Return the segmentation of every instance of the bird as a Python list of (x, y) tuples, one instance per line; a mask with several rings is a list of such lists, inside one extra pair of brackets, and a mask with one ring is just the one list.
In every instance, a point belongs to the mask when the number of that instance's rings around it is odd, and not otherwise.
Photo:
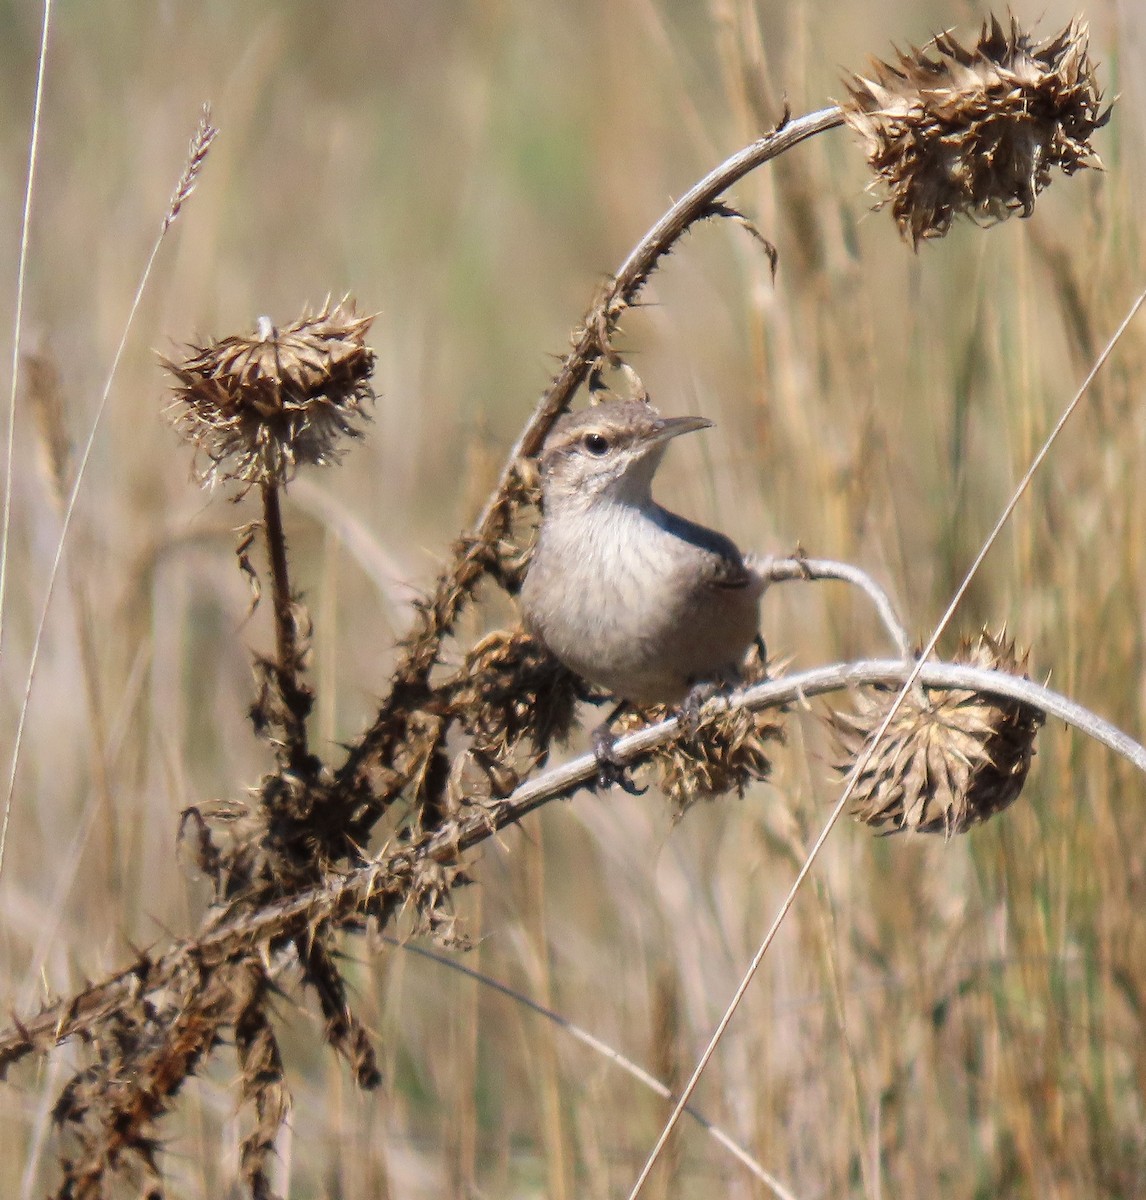
[[(735, 682), (748, 649), (759, 640), (759, 605), (768, 577), (756, 560), (744, 556), (730, 537), (665, 509), (652, 496), (652, 483), (671, 439), (712, 427), (712, 422), (700, 416), (664, 417), (646, 401), (617, 399), (565, 415), (556, 422), (539, 455), (542, 512), (535, 549), (519, 595), (524, 625), (565, 667), (631, 706), (687, 705), (705, 690)], [(594, 739), (599, 761), (607, 759), (612, 740), (599, 729)]]

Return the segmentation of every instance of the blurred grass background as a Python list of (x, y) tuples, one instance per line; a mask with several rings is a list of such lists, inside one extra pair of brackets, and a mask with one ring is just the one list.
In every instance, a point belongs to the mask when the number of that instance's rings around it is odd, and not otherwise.
[[(26, 342), (59, 366), (70, 436), (81, 444), (203, 99), (222, 131), (198, 190), (166, 242), (94, 450), (36, 683), (0, 898), (0, 973), (5, 1011), (21, 1013), (195, 927), (206, 891), (176, 858), (177, 813), (187, 805), (239, 796), (270, 765), (245, 722), (251, 682), (244, 647), (268, 645), (267, 611), (244, 620), (249, 595), (233, 561), (234, 531), (256, 513), (191, 485), (187, 454), (163, 419), (164, 383), (154, 354), (350, 292), (376, 319), (379, 401), (369, 436), (341, 466), (292, 487), (291, 550), (316, 623), (317, 741), (335, 757), (386, 687), (394, 637), (481, 498), (601, 278), (687, 185), (776, 120), (786, 98), (798, 114), (839, 95), (841, 70), (953, 25), (970, 37), (985, 11), (964, 3), (751, 4), (750, 0), (525, 0), (121, 5), (60, 5), (52, 32), (28, 285)], [(655, 277), (620, 343), (665, 412), (703, 411), (719, 428), (672, 453), (661, 497), (765, 553), (792, 549), (855, 561), (889, 586), (914, 633), (925, 636), (1026, 463), (1138, 289), (1143, 168), (1143, 7), (1092, 6), (1092, 52), (1118, 109), (1097, 143), (1109, 170), (1055, 182), (1030, 221), (956, 232), (914, 255), (871, 204), (862, 156), (845, 131), (825, 135), (743, 182), (732, 197), (781, 251), (775, 284), (758, 246), (729, 223), (699, 227)], [(697, 1102), (801, 1197), (1128, 1197), (1146, 1193), (1146, 820), (1143, 781), (1072, 733), (1050, 726), (1021, 804), (963, 839), (875, 839), (853, 825), (840, 826), (699, 1091)], [(675, 1083), (688, 1074), (834, 797), (830, 748), (812, 716), (795, 714), (771, 784), (740, 800), (697, 807), (675, 828), (659, 798), (610, 794), (552, 806), (486, 850), (459, 904), (478, 946), (463, 961), (524, 990)], [(667, 1111), (661, 1100), (507, 999), (404, 951), (353, 944), (359, 1007), (383, 1045), (385, 1087), (363, 1097), (321, 1042), (319, 1017), (282, 1001), (295, 1113), (281, 1140), (281, 1190), (293, 1198), (611, 1196), (626, 1193)], [(1144, 331), (1132, 330), (982, 572), (956, 623), (964, 633), (1003, 622), (1032, 650), (1032, 672), (1137, 734), (1143, 695)], [(26, 400), (18, 420), (13, 554), (0, 701), (7, 754), (59, 519)], [(232, 1195), (238, 1140), (226, 1047), (163, 1129), (174, 1197)], [(10, 330), (40, 12), (4, 4), (0, 310)], [(777, 588), (764, 603), (769, 647), (804, 665), (885, 650), (871, 616), (842, 588)], [(54, 1179), (48, 1115), (74, 1054), (64, 1049), (51, 1062), (21, 1066), (0, 1092), (0, 1194), (39, 1197)], [(650, 1196), (768, 1195), (706, 1137), (685, 1125)], [(1075, 12), (1057, 0), (1017, 14), (1049, 35)], [(464, 622), (466, 639), (510, 616), (493, 596)]]

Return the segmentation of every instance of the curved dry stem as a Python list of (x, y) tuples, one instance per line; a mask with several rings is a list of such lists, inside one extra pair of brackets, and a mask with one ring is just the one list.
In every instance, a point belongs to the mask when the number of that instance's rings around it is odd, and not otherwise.
[[(159, 957), (143, 956), (128, 968), (0, 1032), (0, 1075), (15, 1062), (92, 1028), (119, 1006), (170, 984), (193, 964), (200, 970), (294, 936), (303, 928), (325, 922), (359, 924), (368, 910), (383, 923), (404, 903), (416, 872), (457, 862), (463, 854), (552, 800), (566, 798), (596, 779), (597, 759), (589, 752), (549, 770), (519, 787), (507, 799), (474, 805), (450, 827), (427, 836), (418, 843), (382, 854), (378, 859), (255, 911), (216, 910), (196, 938), (179, 943)], [(951, 663), (910, 664), (900, 660), (870, 660), (824, 666), (709, 700), (713, 708), (771, 709), (855, 686), (902, 683), (918, 668), (919, 682), (930, 688), (970, 690), (1021, 701), (1080, 730), (1123, 757), (1146, 775), (1146, 748), (1088, 709), (1040, 684), (1010, 674)], [(678, 733), (679, 719), (671, 718), (618, 738), (613, 749), (621, 763), (634, 764)]]
[(908, 636), (887, 593), (870, 575), (852, 564), (826, 559), (810, 559), (797, 555), (789, 558), (765, 560), (758, 568), (771, 582), (837, 580), (849, 583), (865, 592), (871, 600), (881, 621), (901, 655), (906, 659), (912, 655)]
[(536, 455), (556, 417), (566, 408), (597, 358), (608, 350), (607, 339), (622, 312), (632, 305), (662, 258), (698, 220), (703, 219), (714, 202), (746, 174), (815, 135), (843, 123), (843, 114), (836, 105), (795, 119), (787, 119), (774, 130), (721, 163), (678, 200), (639, 241), (588, 314), (575, 343), (511, 451), (495, 491), (484, 507), (473, 536), (482, 541), (495, 530), (501, 505), (511, 485), (519, 459)]
[[(929, 688), (968, 690), (1021, 701), (1080, 730), (1123, 757), (1146, 775), (1146, 749), (1118, 728), (1067, 697), (1033, 681), (1007, 673), (951, 663), (915, 663), (892, 659), (830, 664), (711, 699), (701, 712), (740, 708), (753, 711), (777, 707), (850, 688), (868, 685), (901, 685), (918, 669), (918, 682)], [(564, 797), (595, 779), (598, 766), (595, 754), (587, 753), (549, 770), (520, 786), (505, 802), (513, 814), (497, 827), (515, 821), (553, 798)], [(679, 730), (679, 718), (673, 717), (618, 738), (611, 749), (621, 764), (633, 765), (674, 736)], [(463, 848), (474, 843), (462, 837)]]

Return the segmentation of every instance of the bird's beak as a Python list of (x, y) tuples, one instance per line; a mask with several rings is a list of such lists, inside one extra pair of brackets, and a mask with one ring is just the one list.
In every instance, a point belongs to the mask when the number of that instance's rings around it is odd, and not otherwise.
[(680, 435), (712, 427), (714, 423), (706, 418), (694, 415), (660, 418), (651, 439), (654, 444), (662, 443)]

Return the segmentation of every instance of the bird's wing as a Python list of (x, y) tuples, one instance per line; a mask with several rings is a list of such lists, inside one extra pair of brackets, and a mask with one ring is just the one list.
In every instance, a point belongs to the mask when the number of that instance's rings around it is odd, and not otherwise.
[(696, 547), (701, 564), (700, 575), (705, 585), (721, 589), (735, 590), (756, 588), (762, 590), (763, 580), (750, 561), (746, 560), (734, 542), (724, 534), (657, 507), (656, 515), (659, 525), (675, 537)]

